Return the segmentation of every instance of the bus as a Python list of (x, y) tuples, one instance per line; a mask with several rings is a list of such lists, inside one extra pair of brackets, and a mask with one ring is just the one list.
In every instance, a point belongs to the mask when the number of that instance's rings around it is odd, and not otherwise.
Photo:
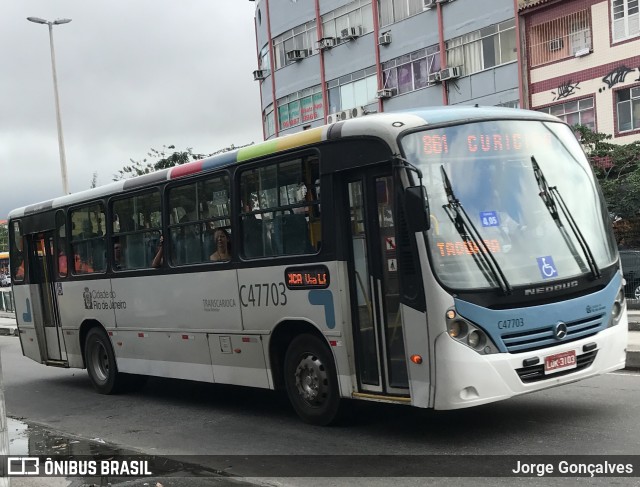
[(107, 395), (138, 385), (147, 375), (286, 391), (295, 412), (306, 422), (324, 425), (334, 421), (349, 398), (447, 410), (480, 405), (570, 383), (625, 367), (627, 316), (620, 263), (605, 202), (587, 159), (571, 128), (553, 116), (524, 110), (475, 107), (448, 107), (369, 115), (314, 128), (219, 155), (14, 210), (9, 215), (11, 265), (19, 334), (24, 355), (47, 366), (86, 368), (96, 391)]

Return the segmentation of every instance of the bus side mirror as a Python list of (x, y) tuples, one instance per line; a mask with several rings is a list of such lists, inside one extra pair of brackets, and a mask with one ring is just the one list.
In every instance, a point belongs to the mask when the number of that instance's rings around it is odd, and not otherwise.
[(425, 186), (412, 186), (406, 188), (404, 194), (404, 205), (409, 229), (412, 233), (425, 231), (430, 229), (429, 206)]

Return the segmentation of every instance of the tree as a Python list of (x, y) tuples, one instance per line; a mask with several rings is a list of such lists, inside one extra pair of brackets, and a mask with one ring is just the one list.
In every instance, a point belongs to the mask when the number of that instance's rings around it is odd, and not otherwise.
[(605, 200), (613, 221), (613, 228), (619, 247), (640, 248), (640, 141), (635, 141), (628, 144), (614, 144), (610, 142), (611, 135), (595, 132), (584, 126), (576, 126), (583, 146), (601, 186)]
[(164, 146), (161, 150), (151, 148), (147, 155), (142, 161), (137, 161), (130, 159), (131, 165), (125, 166), (115, 174), (113, 180), (116, 181), (146, 174), (160, 170), (169, 168), (205, 158), (214, 155), (227, 152), (251, 145), (253, 142), (247, 144), (236, 146), (232, 144), (209, 154), (204, 154), (194, 153), (192, 148), (187, 148), (184, 150), (175, 150), (175, 145)]
[(1, 223), (0, 221), (0, 252), (5, 252), (9, 250), (8, 247), (9, 240), (8, 231), (8, 225), (6, 221), (2, 221)]
[(595, 132), (585, 126), (577, 125), (576, 129), (580, 136), (582, 144), (600, 183), (609, 211), (613, 214), (624, 219), (635, 218), (639, 216), (640, 208), (640, 141), (635, 141), (628, 144), (615, 144), (610, 142), (611, 135)]

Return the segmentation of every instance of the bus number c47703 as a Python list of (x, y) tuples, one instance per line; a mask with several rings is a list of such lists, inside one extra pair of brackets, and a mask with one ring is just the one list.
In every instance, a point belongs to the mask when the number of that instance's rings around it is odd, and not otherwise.
[(284, 282), (278, 283), (268, 283), (244, 285), (240, 285), (239, 292), (240, 302), (243, 307), (274, 306), (283, 306), (287, 304), (286, 288)]

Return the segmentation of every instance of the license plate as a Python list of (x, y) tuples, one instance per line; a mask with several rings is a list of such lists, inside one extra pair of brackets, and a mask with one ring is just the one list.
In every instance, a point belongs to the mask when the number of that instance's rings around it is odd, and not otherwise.
[(575, 350), (565, 352), (545, 357), (545, 374), (550, 374), (564, 370), (576, 368), (577, 364), (576, 358), (576, 354)]

